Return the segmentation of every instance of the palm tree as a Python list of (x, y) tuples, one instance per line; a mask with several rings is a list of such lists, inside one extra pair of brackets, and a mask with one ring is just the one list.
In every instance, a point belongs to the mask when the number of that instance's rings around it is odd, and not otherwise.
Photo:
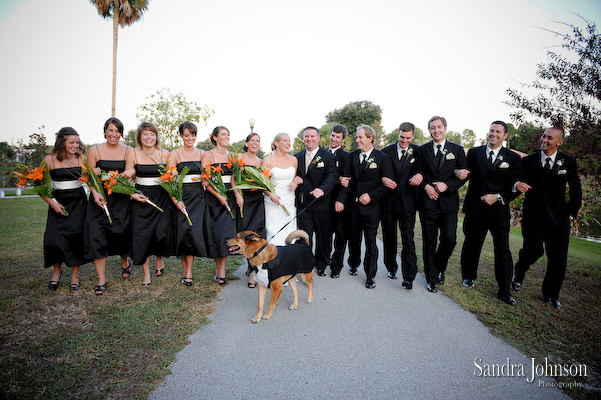
[(118, 31), (119, 24), (122, 27), (128, 26), (139, 20), (147, 9), (149, 0), (89, 0), (97, 9), (99, 14), (104, 18), (113, 18), (113, 71), (112, 94), (112, 102), (111, 115), (115, 118), (116, 100), (116, 77), (117, 55)]

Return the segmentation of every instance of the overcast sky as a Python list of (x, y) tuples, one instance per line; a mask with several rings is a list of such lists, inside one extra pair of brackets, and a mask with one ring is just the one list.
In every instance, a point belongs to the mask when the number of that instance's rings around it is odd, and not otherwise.
[[(233, 142), (249, 134), (248, 119), (256, 118), (255, 131), (261, 134), (264, 150), (279, 131), (295, 135), (305, 125), (323, 126), (326, 114), (352, 101), (370, 100), (383, 108), (383, 128), (389, 133), (406, 120), (425, 130), (428, 119), (435, 114), (446, 116), (450, 130), (472, 129), (483, 138), (492, 120), (501, 119), (510, 122), (506, 89), (534, 80), (537, 64), (547, 62), (546, 51), (562, 41), (539, 27), (565, 31), (565, 27), (552, 21), (560, 21), (584, 26), (578, 14), (595, 23), (601, 22), (601, 0), (442, 0), (434, 1), (370, 0), (313, 0), (293, 1), (271, 0), (152, 0), (141, 22), (119, 30), (116, 116), (124, 122), (126, 131), (138, 127), (137, 111), (147, 97), (166, 87), (216, 111), (206, 127), (200, 127), (199, 140), (205, 140), (214, 126), (225, 125), (230, 129)], [(64, 126), (74, 126), (86, 144), (101, 142), (103, 122), (111, 115), (112, 21), (102, 19), (88, 0), (0, 0), (0, 108), (2, 115), (0, 141), (26, 140), (42, 126), (49, 143), (54, 143), (54, 133)]]

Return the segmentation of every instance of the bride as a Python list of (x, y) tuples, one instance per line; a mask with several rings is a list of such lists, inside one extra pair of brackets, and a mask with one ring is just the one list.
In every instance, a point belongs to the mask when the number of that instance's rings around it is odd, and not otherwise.
[[(271, 146), (274, 152), (263, 160), (262, 167), (270, 169), (272, 174), (271, 179), (275, 188), (275, 193), (265, 192), (264, 202), (265, 208), (265, 223), (266, 237), (268, 240), (288, 222), (293, 220), (289, 225), (270, 240), (270, 243), (276, 245), (285, 245), (285, 240), (289, 233), (297, 229), (296, 219), (295, 196), (295, 191), (297, 184), (293, 183), (298, 164), (297, 158), (289, 154), (291, 143), (290, 137), (285, 133), (281, 133), (275, 136)], [(283, 204), (290, 214), (287, 218), (281, 207)]]

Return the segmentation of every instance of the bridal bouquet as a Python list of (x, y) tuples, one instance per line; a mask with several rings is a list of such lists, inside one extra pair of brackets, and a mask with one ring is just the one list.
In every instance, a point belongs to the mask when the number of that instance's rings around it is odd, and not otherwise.
[[(53, 198), (53, 191), (51, 179), (46, 163), (42, 162), (40, 166), (33, 169), (25, 165), (17, 164), (17, 171), (14, 171), (14, 177), (18, 178), (17, 187), (24, 187), (29, 184), (32, 184), (35, 191), (38, 195), (46, 197)], [(62, 211), (63, 215), (68, 216), (69, 214), (63, 207)]]
[[(135, 193), (144, 194), (139, 190), (125, 177), (119, 174), (118, 171), (110, 171), (105, 175), (103, 175), (102, 180), (109, 194), (113, 192), (127, 195), (131, 195)], [(147, 198), (145, 202), (156, 208), (156, 209), (162, 212), (164, 211), (150, 200)]]
[(227, 201), (228, 201), (227, 190), (223, 181), (222, 176), (223, 170), (220, 165), (214, 167), (209, 165), (206, 167), (201, 168), (201, 179), (206, 180), (216, 192), (226, 198), (226, 203), (225, 205), (232, 218), (235, 219), (232, 212)]
[(98, 176), (88, 162), (84, 155), (80, 155), (84, 163), (80, 163), (82, 174), (79, 180), (87, 184), (89, 188), (93, 188), (96, 192), (102, 196), (105, 201), (105, 204), (103, 204), (103, 208), (108, 218), (110, 223), (112, 223), (112, 219), (109, 212), (108, 207), (106, 203), (107, 199), (103, 184)]
[[(162, 165), (158, 167), (162, 175), (160, 177), (160, 186), (167, 191), (167, 192), (171, 197), (175, 198), (178, 202), (183, 201), (183, 182), (184, 178), (189, 172), (189, 167), (184, 167), (179, 175), (175, 173), (177, 172), (175, 167), (170, 167), (167, 171), (166, 166)], [(193, 226), (186, 209), (185, 207), (182, 211), (185, 216), (186, 216), (189, 226)]]
[[(232, 188), (232, 190), (243, 190), (247, 189), (268, 191), (275, 194), (275, 188), (272, 181), (270, 180), (271, 174), (270, 169), (264, 169), (260, 166), (255, 168), (245, 168), (242, 176), (241, 183)], [(280, 205), (287, 218), (290, 214), (284, 205)]]
[[(246, 164), (244, 159), (240, 159), (237, 153), (228, 153), (228, 162), (226, 165), (232, 172), (236, 185), (242, 182), (242, 174)], [(243, 213), (243, 208), (240, 208), (240, 213), (242, 218), (244, 218)], [(240, 195), (243, 196), (243, 192), (239, 191)]]

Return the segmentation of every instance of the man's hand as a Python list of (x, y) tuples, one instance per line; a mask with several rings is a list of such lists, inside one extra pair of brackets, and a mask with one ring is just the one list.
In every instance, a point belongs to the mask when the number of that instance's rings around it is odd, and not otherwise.
[(422, 183), (423, 179), (423, 175), (419, 174), (421, 173), (416, 173), (409, 181), (409, 184), (412, 186), (418, 186)]
[(295, 176), (295, 177), (292, 182), (293, 183), (297, 185), (299, 185), (303, 183), (303, 179), (299, 176)]
[(434, 182), (433, 185), (435, 189), (438, 193), (441, 193), (445, 192), (448, 188), (448, 186), (443, 182)]
[(368, 193), (364, 193), (364, 194), (360, 196), (359, 201), (361, 204), (366, 205), (370, 203), (371, 202), (371, 198)]
[(382, 177), (382, 181), (385, 186), (390, 189), (395, 189), (397, 186), (396, 182), (393, 180), (387, 177)]
[(349, 184), (351, 179), (350, 177), (340, 177), (339, 180), (342, 186), (346, 188)]
[(344, 211), (344, 204), (342, 202), (336, 201), (334, 205), (334, 208), (336, 212), (340, 212)]
[(520, 181), (516, 183), (516, 190), (517, 190), (522, 193), (525, 193), (532, 188), (531, 187), (529, 184)]
[(438, 193), (435, 188), (435, 187), (429, 184), (427, 184), (424, 189), (426, 193), (430, 199), (436, 201), (438, 198)]
[(314, 190), (309, 193), (310, 194), (314, 196), (314, 198), (318, 199), (319, 198), (323, 196), (324, 196), (324, 194), (323, 190), (319, 188), (315, 188)]
[(466, 179), (469, 174), (469, 170), (465, 169), (457, 169), (456, 171), (455, 169), (455, 174), (458, 179), (462, 180)]
[(488, 194), (480, 197), (481, 201), (482, 201), (489, 205), (492, 205), (498, 201), (498, 196), (495, 194)]

